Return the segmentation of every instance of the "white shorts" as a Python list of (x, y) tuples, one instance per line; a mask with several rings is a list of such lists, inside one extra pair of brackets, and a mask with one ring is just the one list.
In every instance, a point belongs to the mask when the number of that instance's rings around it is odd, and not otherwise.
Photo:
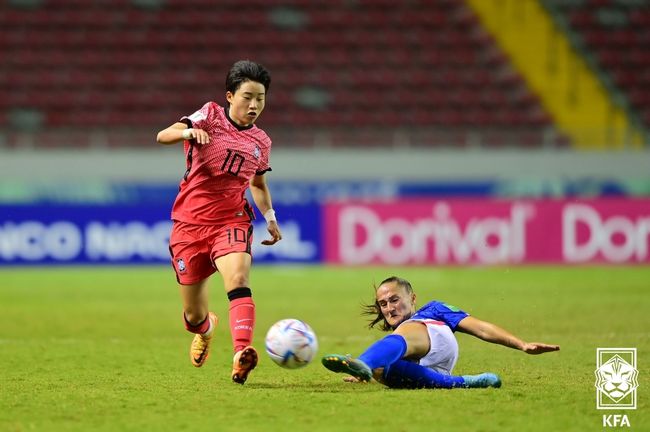
[(451, 375), (453, 369), (458, 359), (459, 351), (457, 341), (451, 329), (443, 322), (430, 319), (410, 319), (404, 322), (421, 322), (426, 325), (430, 341), (430, 349), (428, 353), (419, 360), (419, 364), (440, 373)]

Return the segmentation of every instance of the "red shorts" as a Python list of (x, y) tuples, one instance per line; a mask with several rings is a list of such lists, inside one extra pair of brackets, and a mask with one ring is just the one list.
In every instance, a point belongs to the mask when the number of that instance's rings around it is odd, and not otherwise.
[(189, 285), (200, 281), (208, 277), (217, 271), (214, 263), (215, 259), (233, 252), (242, 252), (250, 254), (253, 234), (253, 225), (249, 222), (238, 222), (216, 226), (204, 225), (196, 225), (178, 221), (174, 221), (170, 237), (170, 252), (172, 259), (172, 265), (176, 273), (178, 282), (183, 285)]

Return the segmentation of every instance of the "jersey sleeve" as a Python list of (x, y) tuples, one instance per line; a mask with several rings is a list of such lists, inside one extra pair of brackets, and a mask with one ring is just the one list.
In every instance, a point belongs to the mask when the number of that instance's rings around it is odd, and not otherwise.
[(267, 137), (265, 139), (265, 144), (261, 152), (259, 163), (256, 171), (256, 175), (262, 175), (267, 172), (272, 170), (270, 163), (271, 140)]
[(432, 319), (444, 322), (448, 326), (454, 331), (455, 331), (460, 321), (469, 316), (468, 313), (454, 306), (442, 302), (432, 301), (416, 312), (412, 318), (423, 318)]
[(179, 121), (187, 124), (190, 123), (192, 128), (207, 130), (208, 129), (209, 119), (212, 118), (214, 107), (212, 102), (207, 102), (204, 106), (192, 114), (188, 116), (183, 116)]

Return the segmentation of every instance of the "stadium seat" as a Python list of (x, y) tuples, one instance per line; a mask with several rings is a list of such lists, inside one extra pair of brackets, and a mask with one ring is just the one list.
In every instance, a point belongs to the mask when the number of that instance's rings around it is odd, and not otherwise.
[(570, 25), (569, 30), (571, 34), (584, 42), (583, 48), (588, 56), (594, 59), (601, 76), (612, 85), (617, 97), (621, 97), (629, 101), (632, 114), (641, 120), (644, 127), (649, 131), (650, 98), (644, 96), (650, 93), (650, 55), (648, 48), (650, 43), (650, 3), (644, 0), (542, 0), (548, 9)]
[[(289, 127), (302, 145), (312, 145), (324, 135), (311, 130), (350, 127), (368, 129), (403, 126), (412, 136), (411, 142), (436, 144), (447, 139), (455, 145), (466, 145), (468, 131), (475, 135), (495, 128), (535, 129), (521, 145), (530, 146), (536, 135), (540, 146), (547, 131), (554, 128), (552, 120), (488, 35), (463, 0), (416, 0), (408, 2), (377, 0), (314, 2), (307, 0), (287, 0), (279, 10), (275, 2), (225, 0), (217, 5), (209, 0), (120, 1), (46, 0), (38, 7), (23, 10), (5, 2), (0, 7), (0, 48), (5, 54), (0, 69), (0, 129), (8, 126), (7, 112), (15, 107), (39, 109), (44, 115), (44, 127), (63, 130), (80, 126), (108, 130), (128, 126), (155, 131), (198, 109), (206, 100), (224, 101), (223, 76), (236, 57), (249, 58), (265, 64), (273, 73), (269, 108), (259, 123), (278, 132)], [(392, 134), (359, 131), (360, 144), (394, 145)], [(622, 47), (640, 38), (633, 32), (619, 33), (613, 42), (598, 32), (589, 38)], [(594, 15), (577, 7), (565, 9), (582, 26), (596, 21)], [(514, 137), (490, 133), (490, 144), (518, 145)], [(645, 65), (649, 58), (643, 51), (633, 52), (627, 60), (636, 65)], [(640, 10), (629, 8), (629, 22), (642, 23), (648, 18)], [(106, 139), (110, 146), (127, 145), (125, 139)], [(351, 141), (331, 136), (333, 146)], [(593, 0), (575, 1), (571, 3), (593, 6)]]

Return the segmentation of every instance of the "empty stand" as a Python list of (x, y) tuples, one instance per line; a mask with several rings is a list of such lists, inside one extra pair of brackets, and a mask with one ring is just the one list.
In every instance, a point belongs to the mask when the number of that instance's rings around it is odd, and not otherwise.
[(623, 97), (629, 102), (632, 114), (641, 122), (646, 131), (650, 130), (650, 45), (650, 0), (544, 0), (544, 4), (563, 21), (567, 24), (572, 35), (591, 58), (617, 97)]
[[(287, 0), (280, 6), (266, 0), (213, 2), (207, 0), (123, 1), (44, 0), (39, 7), (20, 8), (18, 1), (0, 4), (0, 49), (4, 54), (0, 69), (0, 129), (36, 128), (44, 140), (68, 129), (93, 129), (106, 131), (101, 142), (125, 146), (128, 140), (110, 138), (124, 130), (151, 131), (151, 139), (141, 144), (150, 145), (156, 131), (199, 108), (207, 99), (224, 103), (223, 81), (227, 69), (236, 60), (249, 57), (266, 65), (274, 75), (267, 109), (259, 123), (273, 132), (275, 140), (284, 145), (312, 145), (319, 142), (331, 145), (465, 145), (515, 146), (566, 145), (566, 138), (556, 135), (550, 117), (461, 0), (415, 0), (401, 3), (387, 0), (331, 1)], [(28, 126), (12, 121), (15, 109), (43, 112), (42, 122)], [(645, 21), (636, 9), (629, 11), (630, 20)], [(644, 63), (646, 55), (640, 50), (634, 61)], [(620, 37), (617, 43), (628, 43), (629, 35)], [(630, 79), (622, 71), (619, 79)], [(66, 145), (57, 138), (56, 145)]]

